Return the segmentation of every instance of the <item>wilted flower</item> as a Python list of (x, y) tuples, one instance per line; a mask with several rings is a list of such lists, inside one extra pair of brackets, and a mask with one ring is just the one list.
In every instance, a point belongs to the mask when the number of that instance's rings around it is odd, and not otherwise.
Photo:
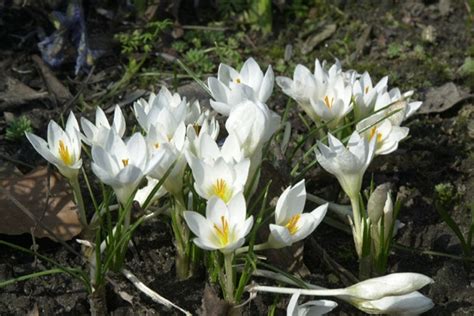
[(288, 187), (281, 195), (277, 202), (275, 213), (275, 224), (270, 224), (270, 231), (269, 242), (273, 248), (278, 248), (290, 246), (294, 243), (303, 239), (313, 232), (323, 219), (326, 213), (328, 205), (327, 203), (317, 208), (309, 213), (303, 213), (306, 197), (305, 182), (302, 180), (293, 186)]
[(184, 211), (184, 218), (191, 231), (197, 236), (193, 242), (199, 247), (206, 250), (219, 250), (225, 254), (230, 253), (243, 245), (245, 241), (245, 237), (250, 231), (253, 224), (253, 217), (246, 218), (246, 205), (242, 192), (232, 198), (227, 205), (219, 198), (213, 197), (208, 201), (206, 209), (206, 217), (194, 211)]
[(96, 110), (95, 120), (95, 124), (85, 118), (81, 117), (81, 123), (82, 129), (84, 133), (83, 141), (90, 146), (95, 145), (103, 145), (108, 134), (108, 130), (112, 129), (116, 132), (118, 136), (123, 137), (125, 132), (126, 124), (120, 107), (116, 104), (114, 112), (114, 116), (112, 125), (110, 125), (104, 112), (99, 106)]
[(318, 140), (318, 149), (316, 149), (316, 157), (320, 165), (327, 171), (335, 176), (338, 180), (345, 193), (351, 198), (357, 198), (361, 188), (363, 176), (374, 155), (376, 142), (376, 138), (368, 139), (364, 137), (360, 137), (359, 133), (355, 131), (351, 136), (346, 147), (340, 140), (328, 133), (328, 147)]
[(69, 116), (64, 130), (54, 121), (49, 122), (47, 136), (47, 142), (41, 138), (31, 133), (26, 132), (26, 136), (37, 152), (45, 159), (56, 166), (62, 175), (70, 179), (78, 176), (79, 169), (82, 167), (81, 150), (81, 142), (79, 134), (79, 127), (76, 119), (72, 111)]
[(324, 315), (328, 313), (337, 307), (337, 303), (329, 300), (319, 300), (309, 301), (301, 305), (298, 305), (298, 301), (300, 294), (298, 293), (294, 293), (291, 298), (287, 308), (287, 316), (315, 316)]
[(258, 101), (264, 103), (268, 100), (272, 92), (274, 83), (274, 74), (270, 65), (264, 75), (259, 66), (253, 58), (248, 58), (239, 72), (230, 66), (223, 64), (219, 64), (218, 74), (218, 78), (212, 77), (208, 79), (208, 85), (212, 95), (215, 100), (211, 100), (211, 105), (215, 111), (223, 115), (228, 116), (235, 105), (247, 100)]
[(92, 150), (92, 169), (94, 173), (102, 182), (111, 186), (114, 190), (118, 199), (122, 204), (126, 203), (149, 168), (147, 149), (145, 140), (140, 133), (136, 133), (125, 143), (117, 134), (114, 130), (109, 130), (104, 146), (93, 145)]

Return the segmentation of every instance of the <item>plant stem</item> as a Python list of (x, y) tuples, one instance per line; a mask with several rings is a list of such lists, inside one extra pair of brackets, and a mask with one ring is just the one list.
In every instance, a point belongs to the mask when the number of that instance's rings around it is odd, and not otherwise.
[[(253, 246), (253, 250), (256, 251), (265, 250), (271, 248), (271, 246), (268, 242), (264, 242), (266, 243), (258, 244)], [(249, 246), (243, 246), (245, 247), (238, 248), (235, 252), (236, 255), (241, 254), (249, 251)]]
[(76, 177), (71, 178), (70, 183), (73, 190), (73, 193), (79, 210), (80, 216), (80, 221), (84, 229), (88, 226), (87, 222), (87, 218), (82, 194), (80, 186), (77, 175)]
[(226, 284), (225, 288), (225, 292), (227, 300), (229, 303), (233, 304), (235, 303), (234, 294), (233, 271), (232, 263), (233, 261), (233, 253), (226, 253), (228, 254), (224, 254), (225, 276)]
[(178, 278), (182, 280), (187, 278), (190, 276), (189, 261), (189, 257), (186, 251), (186, 249), (188, 242), (188, 235), (189, 237), (188, 228), (184, 224), (182, 220), (182, 214), (184, 210), (185, 205), (183, 199), (179, 197), (174, 197), (174, 207), (171, 213), (171, 217), (173, 232), (175, 236), (176, 258), (176, 271)]
[(326, 200), (318, 196), (308, 193), (307, 194), (307, 200), (311, 201), (319, 205), (326, 204), (324, 203), (329, 203), (327, 208), (335, 213), (346, 223), (348, 222), (348, 217), (352, 217), (352, 212), (350, 207), (345, 205), (338, 204), (326, 201)]

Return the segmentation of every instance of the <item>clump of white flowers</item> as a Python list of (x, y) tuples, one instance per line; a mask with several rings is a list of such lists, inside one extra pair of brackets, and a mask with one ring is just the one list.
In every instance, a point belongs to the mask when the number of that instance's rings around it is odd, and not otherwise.
[[(148, 99), (138, 99), (131, 107), (139, 125), (134, 134), (127, 136), (123, 109), (116, 105), (112, 124), (100, 108), (96, 109), (95, 123), (81, 117), (82, 133), (72, 112), (64, 130), (54, 122), (49, 123), (47, 141), (28, 133), (28, 138), (36, 150), (70, 180), (80, 208), (83, 227), (93, 230), (104, 229), (100, 253), (109, 250), (121, 253), (113, 255), (113, 262), (122, 263), (131, 233), (136, 229), (132, 222), (132, 201), (137, 201), (145, 214), (137, 223), (164, 211), (170, 218), (176, 249), (176, 271), (179, 278), (191, 276), (197, 247), (210, 252), (206, 257), (208, 265), (221, 282), (225, 298), (230, 304), (238, 303), (257, 259), (253, 252), (269, 249), (279, 249), (303, 240), (314, 232), (331, 206), (328, 202), (312, 209), (305, 209), (307, 194), (304, 178), (283, 189), (274, 208), (265, 204), (268, 188), (256, 195), (262, 162), (265, 158), (265, 150), (281, 127), (281, 118), (268, 104), (274, 88), (274, 73), (270, 65), (264, 73), (252, 57), (238, 70), (221, 63), (217, 75), (208, 79), (211, 109), (204, 109), (197, 100), (190, 101), (164, 87), (157, 94), (151, 93)], [(387, 76), (374, 85), (369, 74), (343, 70), (338, 61), (330, 67), (316, 59), (314, 73), (302, 65), (297, 65), (292, 78), (276, 77), (277, 83), (287, 95), (294, 99), (322, 133), (311, 151), (322, 168), (336, 177), (351, 201), (352, 213), (349, 217), (357, 252), (361, 260), (370, 255), (366, 249), (376, 248), (375, 254), (385, 261), (396, 224), (394, 207), (389, 190), (372, 195), (367, 211), (362, 208), (361, 194), (364, 174), (375, 156), (393, 153), (410, 130), (400, 125), (419, 108), (422, 103), (409, 101), (413, 92), (402, 93), (396, 88), (389, 90)], [(365, 281), (344, 289), (331, 290), (321, 289), (315, 290), (291, 289), (254, 286), (250, 290), (293, 294), (288, 307), (288, 315), (323, 314), (332, 310), (338, 304), (327, 300), (312, 301), (298, 306), (299, 295), (336, 296), (367, 312), (420, 312), (431, 308), (433, 302), (416, 291), (433, 280), (419, 274), (395, 274)], [(106, 201), (95, 203), (96, 211), (90, 222), (83, 203), (78, 178), (83, 165), (81, 155), (81, 142), (90, 147), (92, 171), (102, 183), (111, 188), (102, 187)], [(108, 204), (113, 191), (119, 213), (114, 227), (101, 227), (98, 218), (111, 211)], [(237, 260), (249, 260), (239, 282), (235, 282)], [(268, 227), (265, 242), (256, 243), (256, 232), (262, 226)], [(225, 138), (216, 118), (217, 113), (225, 117)], [(96, 251), (91, 260), (91, 271), (96, 272), (96, 264), (101, 262)], [(291, 133), (287, 121), (283, 138), (287, 143)], [(372, 234), (373, 244), (367, 246)]]

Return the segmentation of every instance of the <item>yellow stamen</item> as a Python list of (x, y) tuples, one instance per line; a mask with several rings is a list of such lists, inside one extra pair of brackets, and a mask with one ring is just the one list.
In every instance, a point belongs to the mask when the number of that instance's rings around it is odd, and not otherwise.
[(232, 193), (224, 179), (217, 179), (217, 181), (212, 185), (211, 190), (211, 195), (214, 195), (218, 197), (226, 203), (230, 200), (231, 194)]
[(369, 90), (369, 86), (366, 86), (365, 89), (365, 94), (367, 94)]
[(201, 127), (200, 125), (196, 123), (197, 124), (193, 124), (193, 127), (196, 133), (196, 135), (199, 135), (200, 133)]
[(220, 227), (215, 224), (214, 225), (214, 229), (215, 229), (218, 236), (220, 242), (222, 246), (226, 246), (229, 242), (229, 227), (228, 222), (224, 216), (221, 216), (221, 227)]
[(377, 131), (376, 127), (372, 127), (370, 131), (370, 135), (369, 137), (370, 141), (376, 134), (376, 140), (377, 142), (381, 142), (382, 140), (382, 135), (381, 133), (377, 133)]
[(293, 235), (298, 231), (298, 227), (297, 225), (299, 220), (301, 216), (300, 214), (295, 214), (297, 215), (292, 216), (288, 222), (285, 226), (287, 228), (291, 235)]
[(129, 163), (129, 159), (122, 159), (122, 164), (123, 162), (124, 167), (128, 166)]
[(240, 78), (236, 78), (235, 81), (236, 83), (240, 84), (241, 82)]
[(160, 143), (155, 143), (154, 145), (155, 149), (159, 149), (160, 145)]
[(63, 140), (59, 140), (59, 150), (58, 148), (59, 155), (61, 159), (67, 167), (73, 164), (73, 158), (71, 154), (70, 154), (67, 146), (65, 145)]
[(325, 96), (324, 99), (324, 104), (330, 109), (331, 109), (334, 101), (334, 100), (333, 96), (330, 101), (328, 96)]

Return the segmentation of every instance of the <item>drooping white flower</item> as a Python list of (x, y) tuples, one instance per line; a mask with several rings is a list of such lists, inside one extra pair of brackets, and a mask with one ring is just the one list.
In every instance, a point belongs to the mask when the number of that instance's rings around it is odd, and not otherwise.
[(375, 103), (379, 94), (387, 91), (387, 87), (388, 77), (386, 76), (381, 79), (374, 87), (371, 78), (368, 72), (364, 72), (360, 78), (354, 82), (353, 89), (353, 97), (355, 98), (354, 111), (356, 120), (360, 120), (370, 115), (374, 110)]
[(374, 155), (376, 142), (374, 137), (370, 140), (364, 137), (360, 137), (359, 133), (356, 130), (351, 136), (346, 147), (339, 140), (328, 132), (328, 146), (319, 141), (316, 151), (316, 157), (320, 165), (328, 172), (334, 175), (338, 180), (345, 193), (351, 198), (358, 198), (362, 183), (363, 176)]
[(188, 162), (191, 168), (195, 182), (194, 187), (197, 193), (203, 198), (208, 200), (212, 197), (217, 197), (227, 203), (237, 194), (243, 190), (247, 180), (250, 164), (249, 159), (244, 159), (239, 162), (227, 162), (222, 158), (218, 158), (214, 161), (208, 163), (202, 160), (194, 158), (190, 158)]
[(369, 314), (378, 314), (401, 315), (419, 315), (431, 309), (434, 305), (433, 301), (429, 298), (416, 291), (407, 294), (395, 296), (387, 296), (377, 300), (362, 301), (355, 303), (355, 306), (361, 310)]
[(406, 272), (407, 273), (394, 273), (362, 281), (344, 289), (345, 293), (344, 295), (356, 300), (377, 300), (389, 296), (403, 295), (411, 293), (418, 290), (427, 285), (433, 283), (432, 279), (422, 274)]
[(78, 123), (73, 113), (71, 112), (66, 123), (65, 131), (56, 122), (52, 121), (49, 122), (47, 134), (47, 142), (41, 138), (31, 133), (26, 132), (26, 136), (37, 152), (45, 159), (56, 166), (62, 175), (69, 179), (71, 179), (78, 176), (79, 169), (82, 167), (81, 150), (81, 143)]
[(298, 305), (298, 301), (300, 294), (298, 293), (294, 293), (291, 298), (287, 308), (287, 316), (317, 316), (324, 315), (328, 313), (337, 307), (337, 303), (329, 300), (319, 300), (309, 301), (301, 305)]
[(108, 130), (113, 129), (121, 138), (125, 134), (126, 124), (124, 117), (120, 108), (117, 104), (114, 111), (114, 116), (112, 125), (110, 125), (104, 112), (99, 106), (96, 110), (95, 120), (95, 124), (83, 117), (81, 117), (81, 125), (84, 135), (82, 138), (84, 142), (90, 146), (95, 145), (103, 145), (108, 134)]
[(385, 112), (378, 112), (359, 122), (356, 126), (356, 130), (364, 137), (369, 139), (375, 138), (376, 146), (375, 155), (383, 155), (391, 153), (396, 150), (397, 150), (399, 142), (408, 136), (409, 128), (405, 127), (401, 127), (393, 124), (389, 117), (386, 118)]
[(234, 164), (243, 160), (245, 156), (235, 135), (231, 134), (226, 138), (221, 148), (214, 139), (210, 135), (203, 133), (196, 137), (194, 136), (190, 139), (189, 135), (193, 134), (192, 127), (188, 125), (188, 141), (186, 144), (185, 154), (189, 165), (191, 165), (194, 158), (212, 164), (219, 158), (223, 158), (228, 163)]
[(275, 224), (270, 224), (270, 231), (269, 242), (273, 248), (278, 248), (290, 246), (294, 243), (303, 239), (313, 232), (323, 219), (326, 213), (328, 205), (327, 203), (315, 209), (309, 213), (303, 213), (306, 197), (305, 182), (303, 180), (292, 186), (288, 187), (281, 195), (277, 202), (275, 213)]
[(245, 101), (235, 106), (226, 122), (225, 127), (229, 134), (235, 135), (241, 146), (244, 152), (246, 157), (250, 157), (267, 142), (280, 126), (280, 117), (276, 113), (272, 111), (264, 104), (260, 102)]
[(229, 66), (224, 64), (219, 64), (218, 74), (218, 78), (212, 77), (208, 79), (208, 86), (214, 99), (211, 104), (215, 111), (223, 115), (228, 116), (235, 105), (247, 100), (258, 101), (264, 103), (268, 100), (272, 92), (274, 83), (274, 74), (270, 65), (264, 75), (259, 66), (253, 58), (249, 58), (245, 62), (240, 71), (240, 72)]
[(244, 244), (246, 235), (249, 233), (253, 224), (253, 216), (246, 218), (246, 205), (242, 192), (232, 198), (227, 205), (220, 199), (216, 197), (212, 197), (207, 203), (206, 212), (206, 217), (194, 211), (184, 211), (184, 218), (189, 228), (196, 236), (194, 243), (199, 247), (206, 250), (219, 250), (225, 254), (232, 252)]
[(112, 187), (120, 203), (125, 204), (128, 200), (149, 168), (148, 155), (146, 143), (144, 138), (140, 133), (136, 133), (125, 142), (121, 138), (114, 130), (109, 130), (104, 146), (93, 145), (92, 150), (92, 169), (95, 175), (104, 183)]

